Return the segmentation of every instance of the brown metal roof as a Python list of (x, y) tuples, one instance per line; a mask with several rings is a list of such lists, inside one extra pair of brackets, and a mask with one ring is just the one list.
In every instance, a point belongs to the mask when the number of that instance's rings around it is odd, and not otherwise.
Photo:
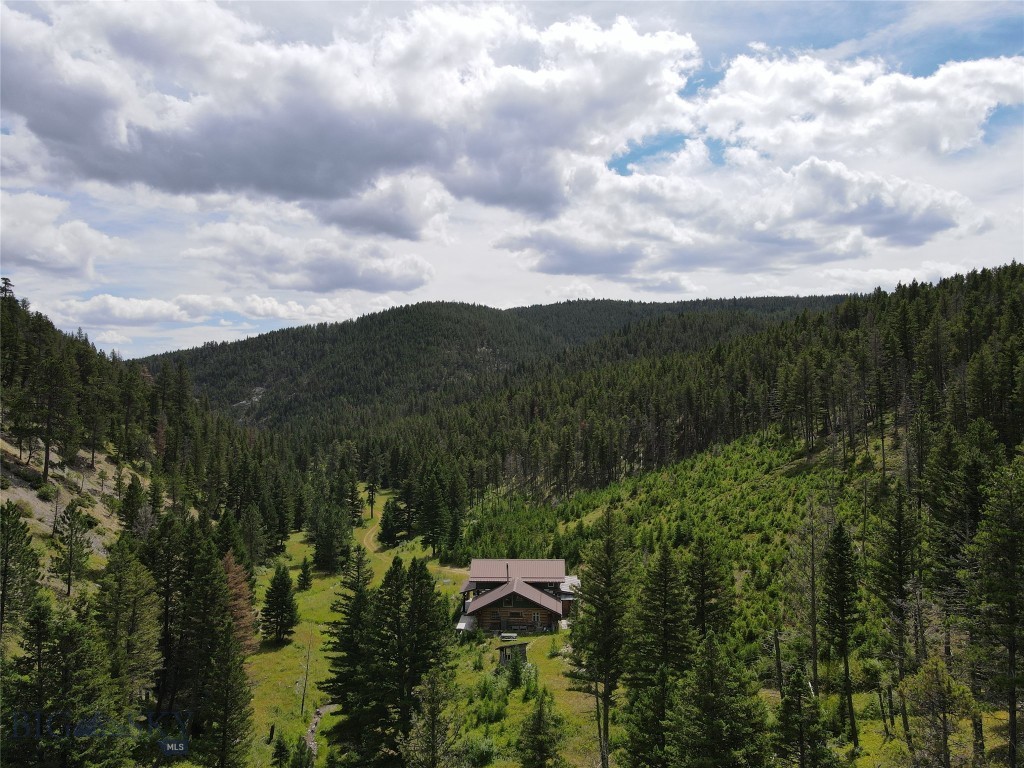
[(515, 579), (472, 600), (466, 609), (466, 614), (472, 614), (492, 604), (513, 593), (517, 594), (532, 603), (555, 613), (561, 616), (561, 601), (531, 586), (521, 579)]
[(473, 559), (470, 568), (469, 579), (475, 581), (489, 581), (522, 579), (535, 582), (561, 582), (566, 578), (565, 561), (561, 559)]

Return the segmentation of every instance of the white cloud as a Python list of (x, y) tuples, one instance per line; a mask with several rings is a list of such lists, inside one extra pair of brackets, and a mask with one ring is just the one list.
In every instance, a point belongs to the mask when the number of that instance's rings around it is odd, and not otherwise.
[(736, 272), (813, 262), (845, 260), (860, 256), (878, 244), (918, 246), (946, 231), (966, 235), (986, 229), (989, 219), (961, 194), (900, 178), (854, 171), (837, 161), (823, 161), (813, 156), (786, 172), (761, 156), (740, 156), (718, 169), (684, 149), (676, 162), (639, 170), (627, 178), (598, 168), (590, 194), (554, 223), (528, 228), (496, 240), (497, 247), (526, 254), (532, 268), (547, 274), (599, 275), (647, 289), (694, 293), (702, 287), (685, 276), (691, 270), (709, 266)]
[(864, 269), (842, 268), (827, 268), (816, 273), (833, 292), (869, 292), (879, 286), (891, 289), (899, 283), (907, 284), (915, 280), (922, 282), (933, 282), (955, 274), (963, 274), (971, 270), (962, 264), (940, 263), (926, 260), (912, 267), (892, 268), (877, 267)]
[(695, 107), (696, 119), (706, 126), (707, 136), (767, 153), (784, 167), (812, 155), (840, 159), (856, 157), (882, 158), (908, 152), (926, 151), (935, 155), (946, 155), (978, 145), (982, 139), (984, 123), (995, 106), (1024, 103), (1024, 57), (990, 59), (947, 63), (929, 77), (914, 77), (890, 71), (880, 59), (863, 59), (850, 62), (833, 62), (814, 56), (776, 57), (762, 56), (739, 56), (731, 62), (723, 78)]
[(121, 184), (140, 182), (171, 193), (253, 192), (293, 200), (356, 200), (387, 177), (428, 168), (453, 194), (546, 215), (563, 205), (561, 151), (604, 153), (680, 119), (683, 106), (675, 95), (700, 60), (692, 38), (668, 31), (642, 35), (624, 18), (603, 29), (584, 17), (539, 28), (511, 8), (418, 6), (401, 18), (371, 18), (326, 46), (274, 44), (260, 28), (243, 22), (225, 8), (162, 5), (133, 8), (80, 6), (47, 7), (50, 25), (4, 7), (4, 108), (20, 116), (69, 176)]
[(174, 303), (163, 299), (147, 298), (143, 299), (101, 294), (85, 299), (66, 299), (57, 302), (52, 311), (57, 322), (69, 325), (94, 326), (120, 326), (143, 325), (162, 322), (186, 322), (191, 319), (188, 314)]
[(108, 345), (128, 345), (132, 343), (132, 338), (118, 331), (108, 330), (100, 333), (95, 337), (95, 341), (101, 344)]
[(280, 319), (307, 322), (305, 323), (349, 320), (357, 315), (352, 303), (343, 299), (317, 299), (310, 303), (304, 303), (294, 300), (282, 301), (274, 297), (262, 296), (251, 294), (239, 299), (221, 296), (203, 295), (192, 295), (177, 296), (173, 302), (198, 320), (205, 319), (212, 315), (226, 312), (239, 314), (252, 319)]
[(429, 263), (414, 254), (395, 254), (388, 247), (375, 243), (352, 243), (327, 230), (301, 237), (285, 235), (262, 224), (240, 221), (203, 225), (192, 236), (198, 245), (185, 251), (182, 257), (215, 265), (227, 282), (242, 276), (276, 289), (308, 291), (323, 293), (352, 288), (371, 292), (406, 291), (420, 287), (430, 280), (434, 270)]
[(0, 191), (0, 208), (3, 218), (3, 226), (0, 232), (0, 248), (6, 268), (28, 268), (42, 272), (84, 278), (94, 278), (96, 262), (127, 254), (131, 246), (117, 238), (111, 237), (90, 227), (84, 220), (66, 218), (69, 205), (67, 201), (31, 192), (17, 194)]
[(552, 299), (557, 301), (561, 301), (573, 299), (592, 299), (597, 297), (597, 292), (588, 284), (582, 281), (574, 280), (565, 285), (555, 286), (548, 286), (545, 290), (546, 295)]

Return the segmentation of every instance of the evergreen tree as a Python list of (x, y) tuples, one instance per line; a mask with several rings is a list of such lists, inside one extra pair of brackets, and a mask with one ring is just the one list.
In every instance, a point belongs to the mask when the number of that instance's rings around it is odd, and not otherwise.
[[(908, 645), (912, 588), (921, 566), (921, 531), (917, 515), (907, 502), (902, 484), (898, 484), (894, 492), (882, 506), (876, 536), (876, 550), (872, 579), (875, 591), (886, 607), (889, 632), (892, 639), (891, 656), (896, 667), (897, 683), (902, 682), (908, 671)], [(909, 730), (906, 709), (901, 703), (901, 715), (905, 732)]]
[(239, 649), (244, 656), (249, 656), (257, 650), (258, 646), (254, 600), (248, 576), (243, 566), (235, 560), (233, 551), (229, 550), (222, 558), (228, 593), (228, 606)]
[(239, 522), (239, 530), (245, 549), (247, 557), (254, 567), (262, 563), (265, 552), (265, 530), (263, 520), (258, 507), (254, 503), (245, 507)]
[(548, 688), (542, 688), (538, 695), (533, 709), (524, 721), (516, 744), (520, 762), (523, 768), (555, 768), (563, 763), (559, 751), (559, 746), (563, 739), (562, 729), (565, 721), (555, 711), (553, 698)]
[(370, 512), (371, 520), (374, 515), (374, 507), (377, 493), (380, 488), (381, 460), (379, 453), (374, 452), (367, 464), (366, 471), (366, 490), (367, 502)]
[(70, 502), (55, 520), (55, 534), (56, 556), (52, 564), (53, 572), (65, 583), (67, 596), (71, 596), (73, 583), (84, 574), (90, 550), (88, 539), (88, 524), (79, 502), (76, 498)]
[(416, 703), (414, 691), (428, 672), (445, 661), (448, 655), (451, 633), (446, 600), (437, 590), (424, 561), (413, 558), (407, 571), (397, 556), (373, 596), (370, 613), (370, 647), (374, 649), (373, 661), (369, 666), (369, 679), (374, 682), (365, 693), (357, 716), (367, 724), (361, 734), (360, 752), (370, 761), (381, 766), (395, 766), (399, 740), (409, 732)]
[(0, 644), (2, 644), (5, 632), (17, 627), (34, 596), (39, 575), (39, 555), (31, 544), (31, 536), (27, 525), (22, 518), (20, 506), (8, 499), (0, 507)]
[(137, 524), (143, 511), (145, 500), (145, 492), (137, 474), (131, 474), (130, 480), (121, 502), (119, 510), (119, 516), (123, 529), (130, 532), (135, 532)]
[(4, 763), (79, 768), (90, 766), (125, 766), (134, 743), (131, 733), (122, 698), (107, 672), (107, 649), (94, 622), (87, 616), (62, 607), (54, 611), (47, 597), (41, 593), (29, 608), (21, 641), (21, 653), (13, 661), (17, 675), (12, 690), (5, 690), (5, 711), (39, 714), (42, 723), (71, 724), (70, 728), (49, 728), (38, 738), (4, 740)]
[(332, 574), (338, 572), (344, 565), (350, 554), (351, 525), (349, 514), (343, 514), (341, 508), (329, 503), (316, 517), (313, 524), (314, 563), (319, 570)]
[(712, 631), (721, 634), (727, 633), (731, 625), (734, 600), (734, 580), (732, 571), (719, 539), (704, 530), (697, 533), (685, 559), (685, 579), (693, 604), (694, 625), (698, 633), (698, 638), (702, 638)]
[(236, 562), (243, 565), (250, 577), (253, 575), (254, 564), (245, 545), (238, 523), (233, 513), (226, 511), (217, 524), (215, 536), (219, 555), (223, 558), (228, 552), (232, 552)]
[(180, 672), (184, 657), (182, 638), (184, 630), (184, 615), (188, 601), (186, 593), (185, 533), (182, 521), (177, 516), (165, 515), (151, 534), (140, 555), (156, 581), (156, 594), (159, 600), (160, 650), (163, 663), (157, 676), (155, 711), (164, 711), (175, 697), (179, 684)]
[(149, 497), (149, 506), (151, 511), (154, 516), (158, 516), (163, 513), (165, 506), (165, 483), (163, 479), (154, 472), (150, 480)]
[(307, 591), (313, 584), (312, 565), (307, 555), (301, 563), (299, 576), (297, 580), (297, 591)]
[(455, 694), (454, 686), (448, 673), (439, 668), (434, 668), (424, 676), (414, 693), (418, 705), (408, 733), (400, 738), (399, 747), (405, 768), (456, 768), (463, 763), (461, 751), (458, 747), (460, 724), (450, 713), (446, 711)]
[(78, 371), (68, 343), (59, 335), (53, 335), (41, 358), (40, 365), (33, 370), (34, 376), (29, 388), (34, 398), (32, 418), (36, 426), (35, 433), (43, 443), (44, 452), (42, 482), (48, 482), (51, 460), (51, 449), (57, 444), (65, 459), (71, 459), (77, 452), (79, 444), (77, 438), (80, 428), (78, 413)]
[(314, 756), (310, 748), (302, 737), (298, 737), (292, 752), (291, 760), (289, 764), (289, 768), (314, 768)]
[(851, 740), (855, 749), (859, 746), (858, 731), (854, 712), (852, 682), (849, 665), (850, 641), (853, 627), (857, 619), (857, 573), (856, 560), (850, 538), (842, 524), (837, 524), (828, 542), (824, 556), (824, 609), (823, 622), (832, 643), (842, 658), (844, 667), (843, 688)]
[(962, 720), (970, 716), (975, 708), (974, 700), (968, 688), (951, 677), (942, 659), (933, 657), (924, 663), (919, 671), (901, 683), (901, 694), (906, 699), (910, 713), (914, 720), (916, 736), (912, 752), (914, 768), (950, 768), (954, 765), (951, 741), (960, 734)]
[(211, 686), (202, 706), (204, 725), (203, 735), (198, 739), (198, 750), (205, 758), (204, 762), (216, 768), (244, 768), (248, 765), (252, 734), (252, 695), (244, 667), (244, 656), (236, 638), (236, 632), (229, 617), (225, 616), (219, 624), (210, 664), (210, 677), (217, 682)]
[(333, 611), (340, 614), (340, 618), (331, 624), (327, 655), (330, 671), (327, 679), (320, 686), (328, 695), (332, 701), (340, 704), (346, 716), (339, 727), (343, 742), (358, 744), (360, 735), (368, 724), (367, 699), (371, 689), (372, 664), (374, 659), (370, 621), (372, 593), (370, 586), (372, 574), (365, 549), (357, 545), (349, 564), (343, 573), (339, 598), (332, 606)]
[(287, 568), (282, 562), (278, 562), (266, 594), (265, 604), (261, 617), (261, 622), (263, 634), (278, 643), (282, 643), (292, 635), (299, 619), (297, 605), (293, 591), (293, 584)]
[(191, 519), (186, 521), (179, 544), (183, 550), (180, 616), (179, 632), (174, 649), (176, 666), (175, 670), (177, 699), (173, 693), (168, 708), (183, 704), (196, 714), (196, 727), (200, 732), (207, 726), (203, 708), (211, 688), (222, 684), (213, 671), (213, 659), (221, 642), (220, 635), (230, 618), (228, 589), (223, 565), (212, 539), (202, 531), (197, 522)]
[(390, 497), (385, 503), (383, 510), (378, 533), (378, 539), (385, 548), (397, 547), (402, 535), (401, 513), (398, 507), (398, 501)]
[(279, 734), (275, 741), (271, 759), (271, 763), (274, 768), (289, 768), (291, 760), (291, 752), (283, 736)]
[(663, 768), (667, 764), (665, 752), (667, 742), (665, 723), (669, 711), (672, 690), (687, 668), (693, 648), (692, 607), (683, 577), (681, 564), (667, 540), (663, 539), (642, 576), (628, 616), (628, 632), (625, 674), (628, 694), (626, 729), (628, 764), (637, 768)]
[(420, 523), (425, 535), (425, 543), (431, 547), (431, 554), (435, 555), (448, 539), (451, 519), (447, 503), (436, 472), (433, 472), (427, 480), (423, 496), (423, 500), (420, 510)]
[[(375, 683), (361, 703), (362, 710), (356, 716), (366, 721), (359, 747), (364, 759), (383, 768), (397, 768), (395, 761), (386, 756), (395, 754), (402, 731), (398, 708), (406, 684), (408, 664), (406, 628), (408, 591), (407, 574), (400, 558), (395, 557), (374, 594), (369, 623), (372, 633), (370, 644), (375, 655), (369, 669), (369, 676)], [(411, 710), (412, 702), (406, 702), (406, 709)]]
[(160, 630), (159, 621), (159, 602), (153, 577), (137, 557), (132, 541), (123, 535), (111, 549), (96, 600), (96, 612), (97, 620), (109, 652), (111, 677), (130, 701), (144, 696), (152, 687), (155, 674), (161, 663), (159, 647)]
[(1008, 466), (996, 472), (986, 489), (988, 498), (972, 547), (972, 558), (977, 568), (972, 584), (972, 591), (979, 606), (976, 631), (992, 647), (998, 650), (1004, 664), (1002, 673), (995, 678), (996, 687), (1005, 693), (1009, 720), (1008, 735), (1008, 765), (1014, 768), (1020, 763), (1019, 707), (1018, 690), (1020, 649), (1024, 646), (1024, 498), (1024, 456), (1018, 455)]
[(802, 666), (798, 663), (790, 673), (784, 687), (779, 715), (778, 734), (776, 744), (777, 754), (784, 764), (801, 768), (838, 768), (838, 761), (827, 745), (826, 725), (819, 700), (811, 690)]
[(766, 729), (764, 706), (750, 689), (744, 676), (729, 654), (722, 651), (714, 632), (710, 632), (696, 649), (693, 668), (686, 674), (680, 686), (669, 718), (668, 765), (672, 768), (759, 768), (770, 765), (765, 735)]
[(609, 505), (594, 526), (595, 539), (588, 550), (580, 576), (580, 585), (577, 592), (576, 613), (571, 629), (570, 677), (576, 689), (593, 696), (602, 768), (609, 768), (610, 756), (609, 732), (611, 707), (624, 670), (624, 650), (627, 633), (625, 613), (629, 595), (628, 570), (631, 555), (627, 547), (628, 533), (620, 518)]
[(406, 582), (407, 588), (404, 617), (407, 661), (405, 674), (407, 679), (403, 685), (399, 708), (403, 733), (408, 731), (415, 702), (414, 689), (430, 671), (447, 660), (452, 642), (452, 632), (447, 600), (437, 589), (434, 579), (429, 572), (425, 559), (414, 558), (408, 565)]

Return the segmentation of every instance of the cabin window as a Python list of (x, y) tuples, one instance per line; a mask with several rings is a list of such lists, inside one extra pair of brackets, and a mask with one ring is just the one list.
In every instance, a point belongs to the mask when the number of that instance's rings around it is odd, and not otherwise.
[(512, 595), (507, 597), (503, 599), (503, 606), (505, 607), (509, 607), (513, 606), (514, 602)]
[(536, 626), (540, 624), (540, 613), (538, 612), (533, 612), (533, 622)]

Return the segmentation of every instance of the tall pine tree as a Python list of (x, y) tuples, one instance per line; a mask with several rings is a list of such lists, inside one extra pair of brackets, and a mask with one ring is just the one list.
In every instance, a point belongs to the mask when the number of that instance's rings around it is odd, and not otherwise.
[(629, 596), (629, 565), (631, 554), (628, 548), (629, 534), (619, 516), (609, 505), (594, 526), (595, 539), (587, 552), (581, 572), (576, 604), (576, 613), (571, 629), (570, 677), (575, 688), (593, 697), (601, 764), (602, 768), (610, 768), (610, 711), (625, 668), (624, 652), (627, 634), (626, 612)]
[(262, 633), (277, 643), (282, 643), (292, 635), (299, 619), (297, 605), (294, 594), (292, 581), (286, 565), (278, 561), (266, 594), (265, 603), (261, 616)]
[(667, 743), (666, 722), (674, 686), (687, 669), (693, 649), (692, 607), (684, 580), (680, 558), (675, 554), (667, 540), (663, 539), (642, 576), (628, 616), (628, 632), (625, 673), (628, 695), (626, 723), (626, 763), (637, 768), (663, 768), (667, 765), (666, 748)]
[(857, 617), (857, 596), (858, 592), (856, 560), (851, 541), (844, 525), (836, 524), (827, 546), (824, 558), (824, 611), (823, 622), (832, 643), (843, 659), (843, 693), (845, 701), (845, 712), (848, 722), (850, 737), (855, 749), (860, 746), (853, 702), (853, 692), (849, 661), (851, 636)]

